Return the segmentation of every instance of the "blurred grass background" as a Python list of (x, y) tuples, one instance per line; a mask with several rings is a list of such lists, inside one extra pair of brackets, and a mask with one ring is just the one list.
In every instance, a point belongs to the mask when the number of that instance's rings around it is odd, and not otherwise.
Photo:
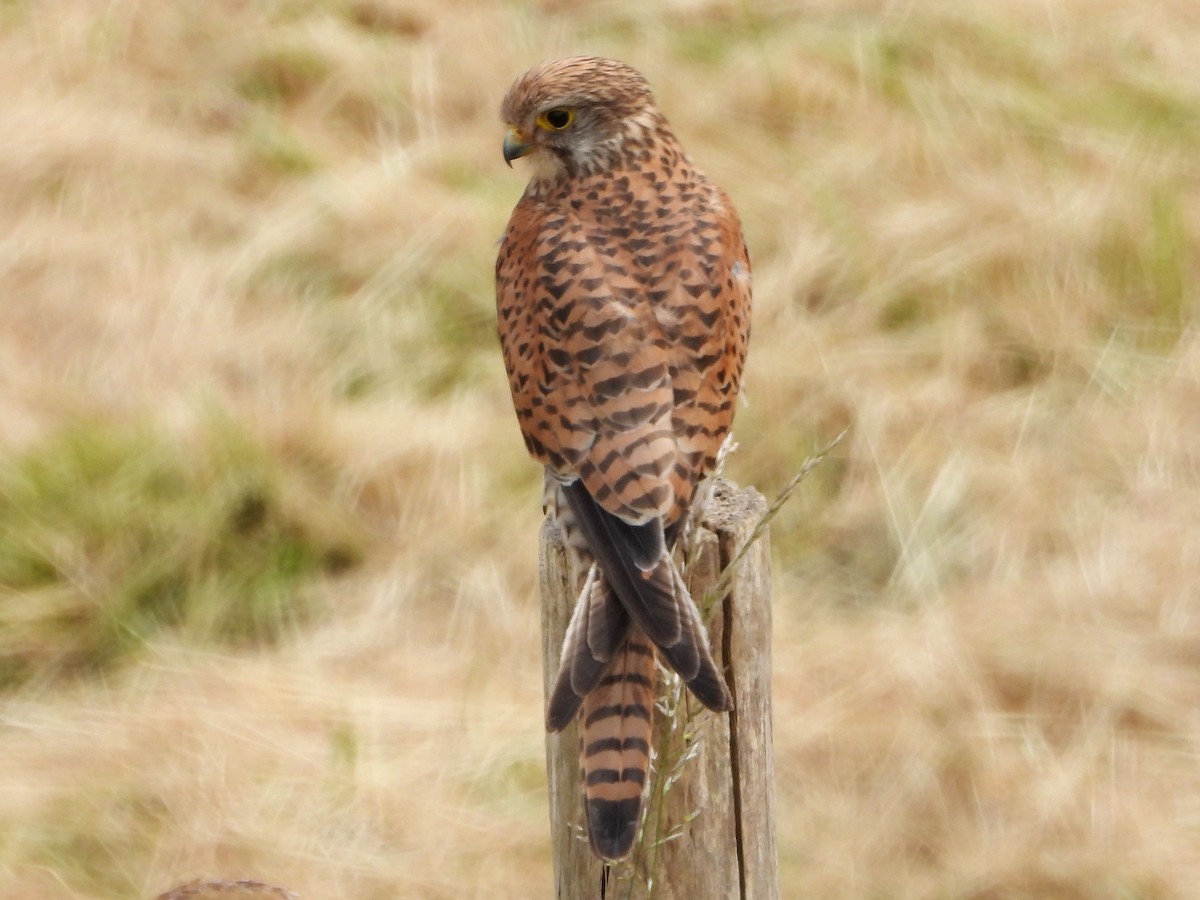
[(218, 0), (202, 4), (11, 0), (0, 5), (0, 851), (0, 897), (144, 898), (194, 877), (261, 878), (315, 898), (550, 896), (535, 579), (540, 475), (520, 446), (495, 337), (491, 275), (495, 244), (525, 179), (502, 166), (497, 105), (509, 81), (537, 59), (582, 52), (619, 56), (644, 71), (693, 158), (735, 198), (755, 261), (755, 329), (732, 476), (773, 495), (811, 451), (849, 424), (849, 438), (796, 496), (773, 526), (779, 843), (787, 897), (1185, 897), (1200, 883), (1200, 347), (1195, 313), (1200, 261), (1200, 8), (1187, 0), (1030, 0), (600, 3), (395, 0)]

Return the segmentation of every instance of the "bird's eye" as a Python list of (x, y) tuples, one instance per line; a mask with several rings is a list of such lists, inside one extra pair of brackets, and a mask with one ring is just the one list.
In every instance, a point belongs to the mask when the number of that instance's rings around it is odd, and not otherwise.
[(537, 125), (552, 131), (562, 131), (571, 125), (575, 117), (574, 110), (563, 108), (554, 108), (542, 113), (537, 120)]

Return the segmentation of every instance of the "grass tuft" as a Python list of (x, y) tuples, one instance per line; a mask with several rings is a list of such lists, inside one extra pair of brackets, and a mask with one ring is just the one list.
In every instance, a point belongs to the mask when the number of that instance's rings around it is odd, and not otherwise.
[(239, 644), (271, 643), (313, 613), (312, 579), (340, 575), (357, 565), (363, 551), (347, 516), (323, 495), (331, 489), (314, 472), (275, 458), (230, 424), (213, 426), (185, 443), (148, 428), (84, 422), (67, 428), (6, 461), (0, 469), (0, 581), (7, 596), (0, 613), (0, 686), (13, 687), (31, 679), (102, 671), (128, 658), (163, 629), (180, 630), (196, 639)]

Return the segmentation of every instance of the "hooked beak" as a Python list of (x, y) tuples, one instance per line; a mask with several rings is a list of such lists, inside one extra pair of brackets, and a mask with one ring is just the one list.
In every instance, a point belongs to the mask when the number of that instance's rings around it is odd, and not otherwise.
[(511, 168), (512, 160), (525, 156), (533, 149), (533, 145), (522, 140), (519, 130), (515, 128), (510, 128), (505, 135), (503, 143), (503, 154), (507, 165)]

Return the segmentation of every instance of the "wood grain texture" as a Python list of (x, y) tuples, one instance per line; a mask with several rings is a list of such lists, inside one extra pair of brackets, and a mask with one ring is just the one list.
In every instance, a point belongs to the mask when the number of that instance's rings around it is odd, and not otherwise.
[[(737, 708), (730, 714), (710, 714), (679, 688), (665, 700), (677, 710), (674, 716), (655, 715), (656, 772), (651, 784), (643, 833), (630, 859), (610, 868), (604, 893), (610, 898), (775, 900), (779, 895), (774, 822), (774, 779), (771, 728), (771, 631), (769, 545), (766, 534), (752, 545), (736, 568), (729, 596), (717, 598), (708, 621), (714, 656), (725, 674)], [(582, 796), (579, 784), (576, 724), (546, 738), (556, 898), (600, 898), (606, 867), (590, 854), (583, 828)], [(719, 481), (702, 519), (704, 527), (691, 543), (687, 569), (689, 588), (699, 603), (740, 550), (767, 508), (760, 493)], [(546, 525), (541, 540), (544, 685), (548, 693), (556, 674), (563, 636), (575, 599), (573, 587), (577, 582), (555, 527)], [(693, 755), (684, 765), (675, 764), (696, 739)], [(664, 795), (659, 790), (674, 779)]]
[[(605, 865), (590, 852), (584, 829), (584, 811), (578, 760), (579, 722), (575, 720), (560, 732), (546, 734), (546, 749), (552, 848), (554, 864), (555, 899), (599, 897)], [(542, 615), (542, 648), (544, 695), (549, 698), (556, 679), (563, 640), (576, 597), (574, 590), (577, 580), (568, 563), (568, 555), (558, 528), (548, 518), (542, 528), (539, 557)]]

